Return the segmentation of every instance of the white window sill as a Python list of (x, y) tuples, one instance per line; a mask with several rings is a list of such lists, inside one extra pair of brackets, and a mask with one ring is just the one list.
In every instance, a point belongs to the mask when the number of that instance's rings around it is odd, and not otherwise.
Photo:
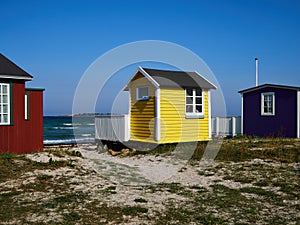
[(261, 116), (275, 116), (275, 114), (261, 114)]
[(145, 97), (141, 98), (138, 98), (137, 101), (148, 101), (149, 99), (149, 97)]
[(204, 115), (202, 114), (186, 114), (186, 116), (184, 116), (188, 119), (199, 119), (204, 118)]

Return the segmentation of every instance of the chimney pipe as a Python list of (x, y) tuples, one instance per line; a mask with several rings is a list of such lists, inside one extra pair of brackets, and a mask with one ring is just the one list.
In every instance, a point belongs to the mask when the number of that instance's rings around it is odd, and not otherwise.
[(255, 58), (256, 68), (256, 86), (258, 86), (258, 58)]

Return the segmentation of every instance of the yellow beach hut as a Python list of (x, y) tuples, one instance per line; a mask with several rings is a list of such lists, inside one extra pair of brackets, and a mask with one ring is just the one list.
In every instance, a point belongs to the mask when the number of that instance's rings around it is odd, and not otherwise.
[(96, 130), (96, 140), (117, 141), (123, 142), (132, 141), (160, 144), (185, 142), (204, 141), (210, 140), (211, 136), (210, 124), (211, 122), (211, 109), (210, 90), (217, 88), (197, 72), (174, 71), (168, 70), (161, 70), (139, 67), (125, 86), (124, 91), (129, 91), (129, 115), (106, 115), (100, 116), (95, 118)]

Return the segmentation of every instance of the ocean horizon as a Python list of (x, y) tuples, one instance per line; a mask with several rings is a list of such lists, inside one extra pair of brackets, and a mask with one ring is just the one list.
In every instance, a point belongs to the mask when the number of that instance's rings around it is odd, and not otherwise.
[(44, 144), (62, 144), (83, 143), (87, 143), (94, 142), (95, 138), (94, 116), (86, 116), (78, 116), (74, 117), (70, 116), (44, 116), (44, 140)]

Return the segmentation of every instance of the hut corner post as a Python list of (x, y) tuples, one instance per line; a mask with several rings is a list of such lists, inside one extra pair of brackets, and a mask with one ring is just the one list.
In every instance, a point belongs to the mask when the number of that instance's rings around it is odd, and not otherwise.
[(300, 91), (297, 91), (297, 138), (300, 138)]
[(155, 97), (156, 99), (155, 104), (155, 139), (158, 143), (160, 140), (160, 88), (156, 88), (155, 93)]
[(212, 137), (212, 127), (211, 129), (212, 124), (211, 109), (211, 97), (209, 89), (208, 92), (208, 121), (209, 119), (208, 124), (209, 122), (208, 126), (209, 124), (208, 129), (209, 129), (208, 131), (209, 139), (213, 138)]
[(244, 109), (243, 105), (244, 103), (243, 94), (241, 94), (241, 135), (245, 134), (244, 133), (244, 120), (243, 122), (244, 118)]

